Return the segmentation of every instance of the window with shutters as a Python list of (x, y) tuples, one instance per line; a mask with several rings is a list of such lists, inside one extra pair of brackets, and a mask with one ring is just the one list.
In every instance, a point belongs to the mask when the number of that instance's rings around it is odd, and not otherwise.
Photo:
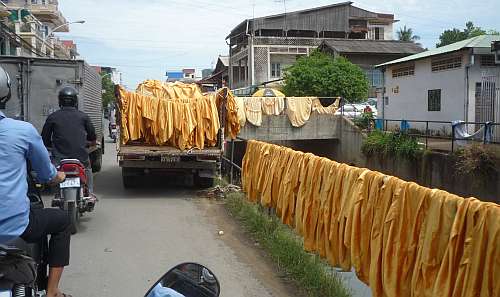
[(401, 66), (392, 69), (392, 77), (395, 78), (413, 75), (415, 74), (415, 65), (413, 64), (409, 65)]
[(281, 76), (281, 64), (279, 63), (272, 63), (271, 66), (271, 78), (280, 78)]
[(495, 56), (493, 55), (481, 55), (480, 58), (480, 64), (482, 67), (495, 66), (496, 66), (495, 61)]
[(433, 90), (428, 90), (428, 111), (441, 111), (441, 89), (435, 89)]
[(442, 71), (447, 70), (449, 70), (462, 67), (462, 57), (463, 56), (459, 55), (458, 56), (454, 56), (442, 58), (438, 58), (432, 59), (431, 65), (432, 69), (432, 72)]
[(376, 27), (375, 30), (375, 40), (384, 40), (384, 28), (382, 27)]

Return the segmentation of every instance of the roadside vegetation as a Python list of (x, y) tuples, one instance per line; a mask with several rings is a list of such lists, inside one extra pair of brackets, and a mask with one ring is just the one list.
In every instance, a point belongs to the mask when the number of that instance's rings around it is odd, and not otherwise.
[(363, 112), (361, 116), (353, 119), (353, 123), (358, 127), (363, 130), (369, 130), (372, 128), (373, 128), (375, 117), (373, 113), (374, 112)]
[(498, 166), (500, 162), (498, 154), (491, 149), (482, 145), (472, 145), (455, 152), (456, 161), (456, 171), (458, 175), (467, 176), (474, 176), (475, 186), (483, 187), (485, 182), (492, 180), (492, 177), (499, 175)]
[(310, 296), (336, 297), (351, 296), (351, 293), (345, 287), (341, 279), (336, 275), (334, 270), (318, 256), (314, 254), (307, 253), (304, 249), (302, 240), (289, 228), (281, 223), (277, 217), (267, 215), (263, 208), (246, 201), (245, 197), (243, 193), (232, 193), (227, 196), (226, 206), (230, 212), (243, 226), (260, 245), (265, 250), (266, 250), (278, 266), (280, 270), (296, 282)]
[(345, 58), (341, 57), (336, 57), (316, 51), (309, 56), (299, 58), (294, 65), (285, 70), (283, 92), (288, 96), (307, 96), (330, 97), (341, 97), (345, 99), (349, 102), (361, 102), (368, 97), (369, 84), (365, 74), (359, 66), (353, 64)]
[(417, 138), (406, 133), (398, 132), (400, 133), (388, 133), (376, 130), (371, 132), (365, 140), (362, 146), (362, 152), (367, 156), (372, 156), (376, 155), (384, 157), (387, 156), (397, 156), (409, 159), (414, 159), (423, 154), (424, 150), (423, 146), (417, 142)]

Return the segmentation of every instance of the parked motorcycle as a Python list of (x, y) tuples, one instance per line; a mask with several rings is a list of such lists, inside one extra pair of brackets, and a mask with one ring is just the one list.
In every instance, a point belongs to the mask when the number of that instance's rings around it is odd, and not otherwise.
[(173, 268), (160, 278), (146, 294), (145, 297), (218, 297), (220, 294), (220, 284), (216, 277), (208, 268), (196, 263), (183, 263)]
[(93, 212), (96, 202), (96, 198), (91, 196), (88, 187), (85, 167), (79, 160), (73, 159), (63, 159), (58, 167), (58, 171), (63, 171), (66, 175), (65, 181), (59, 184), (59, 189), (56, 193), (52, 202), (52, 207), (57, 207), (69, 213), (71, 220), (71, 231), (73, 235), (78, 232), (78, 224), (81, 216), (86, 212)]

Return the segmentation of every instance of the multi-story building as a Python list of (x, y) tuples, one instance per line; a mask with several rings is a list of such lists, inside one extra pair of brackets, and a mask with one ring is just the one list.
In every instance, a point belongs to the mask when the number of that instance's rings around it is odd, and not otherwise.
[(343, 39), (348, 40), (360, 39), (379, 40), (392, 40), (393, 32), (394, 15), (372, 12), (353, 6), (351, 1), (293, 12), (245, 20), (235, 27), (227, 37), (230, 45), (229, 78), (230, 87), (234, 89), (250, 87), (281, 78), (285, 67), (293, 64), (298, 57), (308, 54), (317, 48), (325, 40)]
[[(444, 121), (449, 122), (459, 120), (469, 122), (500, 122), (500, 59), (495, 59), (495, 52), (492, 52), (492, 43), (500, 41), (500, 36), (490, 35), (483, 35), (385, 63), (378, 66), (385, 71), (385, 92), (380, 94), (382, 100), (378, 101), (378, 113), (381, 118), (431, 121)], [(445, 125), (450, 129), (450, 124), (432, 124), (431, 129), (438, 130)], [(500, 142), (500, 127), (495, 127), (495, 134)], [(420, 124), (419, 128), (426, 129), (425, 124)]]
[[(3, 8), (10, 14), (3, 23), (9, 28), (2, 28), (6, 36), (7, 31), (14, 32), (16, 36), (17, 44), (15, 52), (9, 54), (18, 55), (47, 56), (61, 58), (72, 58), (72, 49), (67, 46), (60, 40), (52, 35), (53, 32), (69, 32), (68, 23), (58, 8), (58, 0), (3, 0), (4, 5)], [(1, 45), (5, 49), (11, 44), (4, 44)], [(3, 51), (7, 54), (7, 50)]]
[(121, 85), (123, 84), (122, 73), (117, 69), (113, 67), (101, 66), (93, 66), (95, 69), (99, 74), (108, 76), (115, 85)]

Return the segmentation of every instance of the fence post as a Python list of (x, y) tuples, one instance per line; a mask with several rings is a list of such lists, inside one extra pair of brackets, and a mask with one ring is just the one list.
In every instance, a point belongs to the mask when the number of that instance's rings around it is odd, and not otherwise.
[(452, 139), (451, 150), (452, 154), (454, 152), (454, 148), (455, 134), (455, 125), (452, 124)]
[(483, 140), (483, 144), (486, 144), (487, 142), (487, 138), (488, 130), (489, 126), (488, 128), (488, 124), (487, 122), (483, 125), (485, 126), (484, 131)]
[(428, 149), (428, 145), (429, 129), (429, 121), (426, 121), (426, 139), (425, 137), (426, 141), (426, 149)]
[(231, 159), (230, 180), (230, 184), (233, 184), (234, 162), (234, 151), (235, 147), (234, 140), (233, 138), (231, 141)]

